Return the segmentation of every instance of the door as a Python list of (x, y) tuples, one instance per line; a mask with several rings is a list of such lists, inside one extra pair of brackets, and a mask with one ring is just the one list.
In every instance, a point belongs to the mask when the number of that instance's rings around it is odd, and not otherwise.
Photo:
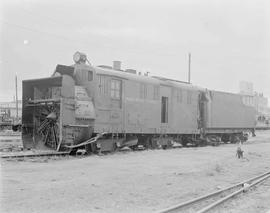
[(160, 116), (161, 127), (162, 131), (163, 131), (167, 132), (169, 127), (172, 122), (172, 118), (173, 119), (170, 112), (171, 112), (171, 106), (172, 88), (168, 86), (162, 85), (161, 84), (160, 91), (160, 112)]
[(110, 82), (110, 98), (111, 102), (110, 117), (111, 131), (115, 133), (119, 133), (123, 131), (125, 125), (124, 123), (124, 119), (123, 100), (123, 82), (121, 79), (113, 78), (112, 78)]
[(162, 96), (161, 99), (161, 123), (168, 123), (168, 97)]

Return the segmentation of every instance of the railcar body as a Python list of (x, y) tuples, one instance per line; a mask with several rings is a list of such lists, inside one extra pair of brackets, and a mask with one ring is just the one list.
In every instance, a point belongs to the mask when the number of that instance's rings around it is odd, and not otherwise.
[(148, 134), (194, 134), (198, 133), (197, 123), (198, 115), (198, 96), (199, 92), (196, 87), (190, 85), (171, 82), (155, 78), (131, 74), (119, 71), (95, 68), (96, 84), (96, 91), (94, 96), (95, 104), (95, 108), (97, 115), (95, 122), (95, 128), (97, 132), (125, 133)]
[(254, 111), (253, 107), (248, 106), (244, 104), (241, 95), (223, 92), (217, 91), (207, 91), (208, 102), (207, 103), (207, 111), (205, 115), (206, 124), (205, 122), (205, 128), (211, 130), (209, 129), (223, 130), (230, 129), (241, 130), (247, 128), (254, 128), (255, 124), (255, 120)]
[(254, 108), (250, 106), (245, 104), (241, 95), (226, 92), (205, 90), (203, 94), (205, 98), (201, 107), (202, 113), (202, 118), (204, 135), (212, 137), (214, 135), (218, 137), (225, 142), (231, 141), (232, 143), (235, 139), (235, 137), (241, 137), (243, 132), (248, 131), (253, 132), (256, 124), (256, 112)]
[(48, 147), (58, 150), (79, 147), (81, 143), (86, 141), (100, 133), (106, 132), (105, 136), (94, 142), (84, 143), (89, 152), (102, 151), (111, 151), (123, 146), (128, 146), (135, 148), (139, 145), (146, 147), (171, 146), (175, 141), (184, 145), (188, 143), (199, 143), (209, 135), (220, 134), (229, 136), (234, 133), (240, 134), (245, 130), (253, 129), (252, 119), (253, 113), (251, 109), (243, 105), (238, 95), (206, 90), (186, 83), (164, 78), (139, 75), (102, 66), (98, 67), (89, 66), (84, 63), (86, 59), (84, 57), (72, 66), (58, 65), (53, 75), (49, 78), (29, 80), (23, 81), (23, 114), (22, 118), (23, 128), (22, 134), (25, 148), (43, 148)]

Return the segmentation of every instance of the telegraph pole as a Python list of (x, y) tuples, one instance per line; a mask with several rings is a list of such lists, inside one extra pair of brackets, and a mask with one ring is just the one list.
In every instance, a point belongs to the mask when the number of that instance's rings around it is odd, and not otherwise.
[(188, 83), (190, 83), (191, 77), (191, 53), (189, 53), (188, 56), (189, 57), (188, 64)]
[(15, 81), (16, 95), (16, 120), (18, 120), (18, 102), (17, 89), (17, 73), (16, 73), (15, 77)]

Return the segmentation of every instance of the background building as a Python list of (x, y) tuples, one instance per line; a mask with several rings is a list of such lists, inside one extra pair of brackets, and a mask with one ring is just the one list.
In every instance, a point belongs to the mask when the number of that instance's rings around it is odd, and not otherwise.
[(0, 122), (9, 122), (13, 123), (18, 122), (21, 120), (22, 112), (22, 101), (19, 100), (18, 103), (18, 118), (17, 116), (16, 101), (8, 102), (0, 102)]
[(253, 83), (244, 81), (241, 81), (239, 85), (240, 89), (240, 94), (251, 96), (255, 95), (254, 94), (253, 87)]
[(270, 108), (268, 105), (268, 98), (263, 96), (263, 93), (259, 93), (254, 91), (253, 88), (253, 84), (250, 82), (241, 81), (239, 85), (240, 89), (240, 93), (243, 97), (243, 103), (247, 105), (252, 106), (256, 109), (257, 113), (257, 122), (258, 120), (257, 126), (264, 125), (269, 125), (270, 121)]

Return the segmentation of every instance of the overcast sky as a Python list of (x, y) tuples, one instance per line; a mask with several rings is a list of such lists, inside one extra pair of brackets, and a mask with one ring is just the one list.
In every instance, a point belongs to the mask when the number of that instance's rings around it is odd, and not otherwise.
[(270, 98), (270, 1), (254, 0), (226, 0), (222, 1), (214, 0), (166, 0), (162, 1), (154, 0), (91, 0), (87, 1), (47, 0), (1, 0), (0, 23), (1, 44), (0, 49), (0, 70), (1, 74), (0, 91), (0, 101), (12, 100), (15, 93), (14, 84), (15, 73), (17, 73), (19, 82), (19, 95), (21, 100), (21, 80), (33, 78), (47, 77), (51, 75), (57, 64), (64, 64), (69, 65), (73, 63), (72, 56), (75, 51), (81, 51), (86, 53), (91, 63), (95, 65), (105, 64), (111, 65), (113, 60), (121, 60), (123, 68), (132, 68), (142, 72), (148, 72), (152, 75), (157, 75), (182, 80), (187, 80), (188, 63), (188, 52), (192, 53), (191, 80), (193, 84), (211, 89), (238, 93), (239, 89), (239, 81), (243, 80), (253, 82), (255, 90)]

